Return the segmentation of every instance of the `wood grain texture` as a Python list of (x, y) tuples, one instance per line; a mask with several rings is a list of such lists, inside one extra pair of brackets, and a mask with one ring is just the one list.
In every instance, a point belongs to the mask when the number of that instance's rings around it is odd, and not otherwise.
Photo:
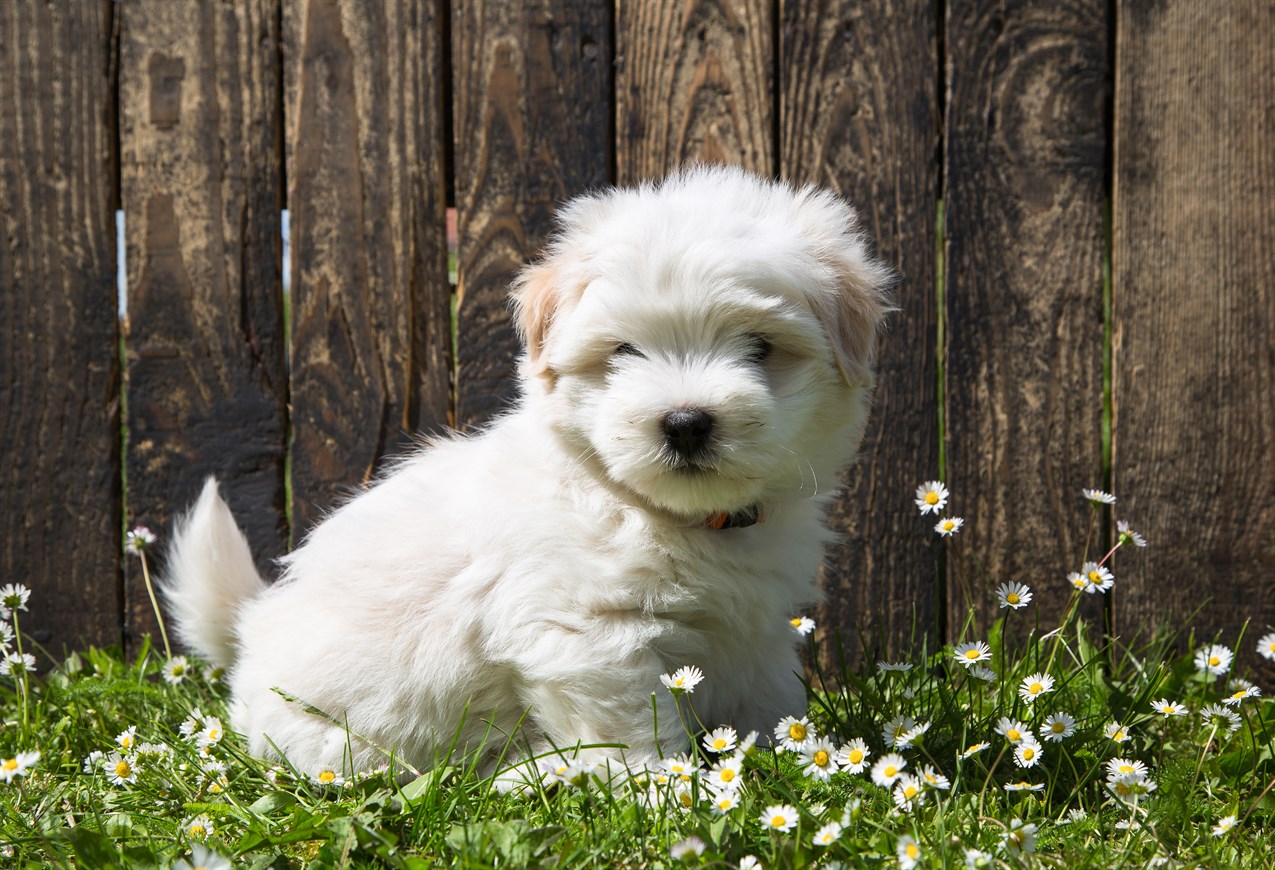
[(22, 0), (0, 4), (0, 204), (0, 430), (0, 583), (23, 582), (33, 591), (21, 628), (56, 654), (66, 647), (118, 643), (120, 627), (118, 602), (121, 551), (118, 329), (115, 282), (115, 155), (113, 146), (112, 3), (55, 4)]
[(618, 180), (624, 184), (659, 176), (690, 161), (734, 164), (769, 175), (775, 171), (776, 144), (774, 140), (774, 9), (770, 0), (648, 0), (617, 3), (617, 126), (616, 159)]
[(1193, 624), (1204, 637), (1220, 630), (1223, 642), (1233, 644), (1245, 619), (1253, 622), (1237, 657), (1239, 667), (1258, 663), (1252, 651), (1257, 638), (1275, 624), (1275, 305), (1275, 6), (1258, 0), (1222, 4), (1120, 4), (1117, 35), (1116, 178), (1114, 216), (1114, 472), (1121, 514), (1150, 539), (1148, 549), (1119, 556), (1117, 626), (1123, 635), (1153, 630), (1167, 618), (1181, 630), (1196, 607), (1204, 608)]
[(947, 127), (945, 160), (947, 469), (953, 498), (946, 513), (964, 516), (968, 524), (950, 544), (949, 621), (958, 628), (972, 604), (984, 629), (996, 611), (995, 586), (1008, 581), (1024, 582), (1037, 590), (1036, 611), (1043, 626), (1052, 627), (1070, 600), (1066, 572), (1079, 569), (1085, 545), (1088, 510), (1080, 489), (1102, 485), (1101, 435), (1103, 347), (1102, 261), (1104, 246), (1104, 109), (1107, 92), (1107, 4), (1101, 0), (1069, 0), (1050, 4), (982, 0), (947, 4)]
[[(280, 156), (277, 0), (221, 4), (164, 0), (129, 0), (121, 5), (121, 154), (128, 271), (128, 523), (146, 525), (166, 540), (176, 518), (193, 502), (208, 474), (223, 480), (223, 493), (246, 533), (260, 569), (284, 552), (287, 533), (284, 506), (285, 380), (280, 271)], [(136, 560), (130, 560), (125, 590), (125, 626), (129, 640), (146, 631), (158, 642), (152, 607)]]
[(918, 483), (938, 475), (936, 240), (939, 123), (937, 26), (934, 4), (925, 0), (790, 0), (783, 5), (780, 53), (780, 174), (797, 182), (818, 184), (846, 196), (859, 210), (862, 228), (876, 242), (879, 255), (900, 273), (895, 300), (899, 308), (880, 347), (878, 387), (873, 415), (858, 464), (848, 473), (848, 486), (830, 516), (843, 545), (829, 554), (822, 582), (829, 597), (817, 619), (823, 638), (822, 648), (832, 652), (837, 631), (848, 655), (865, 648), (881, 657), (906, 653), (915, 633), (934, 642), (941, 578), (937, 572), (939, 546), (928, 522), (919, 520), (912, 495)]
[(408, 449), (413, 430), (434, 430), (447, 424), (451, 400), (450, 286), (446, 274), (444, 128), (442, 113), (442, 29), (439, 4), (400, 0), (286, 0), (284, 7), (288, 180), (292, 235), (292, 312), (293, 538), (297, 540), (347, 493), (370, 480), (385, 457)]
[(549, 0), (518, 4), (477, 0), (453, 8), (453, 53), (456, 198), (458, 211), (458, 360), (456, 419), (461, 428), (482, 424), (509, 404), (516, 392), (514, 376), (518, 345), (506, 302), (511, 278), (544, 244), (556, 206), (573, 195), (610, 183), (613, 112), (611, 92), (611, 14), (608, 5)]

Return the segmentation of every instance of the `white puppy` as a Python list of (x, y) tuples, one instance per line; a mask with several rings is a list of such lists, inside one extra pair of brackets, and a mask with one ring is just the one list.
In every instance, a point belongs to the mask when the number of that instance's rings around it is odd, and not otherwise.
[[(517, 406), (479, 435), (444, 439), (399, 462), (382, 480), (331, 514), (284, 563), (281, 579), (269, 586), (255, 572), (245, 540), (211, 480), (174, 537), (165, 586), (180, 635), (195, 651), (230, 668), (232, 723), (259, 756), (285, 755), (299, 770), (363, 769), (387, 762), (386, 751), (421, 769), (452, 749), (483, 751), (485, 768), (580, 743), (609, 745), (632, 766), (684, 747), (673, 699), (659, 675), (694, 664), (707, 676), (691, 697), (701, 722), (769, 732), (779, 718), (806, 709), (791, 618), (817, 602), (816, 573), (828, 538), (822, 514), (861, 441), (872, 390), (874, 338), (886, 310), (887, 270), (871, 259), (849, 206), (830, 193), (773, 183), (732, 168), (695, 168), (656, 184), (583, 196), (566, 205), (547, 255), (517, 280), (512, 296), (526, 348), (520, 367), (523, 394)], [(276, 688), (327, 714), (317, 715)]]

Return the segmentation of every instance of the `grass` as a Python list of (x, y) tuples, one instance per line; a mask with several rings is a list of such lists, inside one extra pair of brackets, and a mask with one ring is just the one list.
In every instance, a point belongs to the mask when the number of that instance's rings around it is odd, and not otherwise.
[[(602, 767), (587, 746), (574, 758), (551, 759), (545, 782), (516, 793), (504, 793), (457, 756), (416, 778), (397, 779), (386, 772), (300, 771), (247, 757), (237, 736), (225, 732), (227, 692), (220, 675), (182, 658), (167, 659), (147, 644), (131, 663), (117, 652), (92, 649), (54, 661), (22, 634), (23, 588), (0, 588), (14, 634), (4, 643), (10, 656), (32, 655), (37, 670), (11, 665), (0, 680), (0, 862), (6, 866), (166, 867), (171, 866), (393, 866), (738, 866), (752, 856), (763, 866), (1063, 866), (1269, 866), (1275, 858), (1275, 716), (1267, 699), (1234, 678), (1258, 654), (1274, 656), (1275, 637), (1237, 639), (1221, 652), (1169, 631), (1140, 646), (1101, 634), (1076, 617), (1084, 592), (1060, 579), (1054, 588), (1024, 591), (982, 635), (968, 619), (960, 645), (921, 651), (908, 660), (814, 674), (806, 719), (783, 722), (774, 737), (806, 738), (805, 752), (731, 748), (710, 752), (699, 738), (722, 723), (696, 722), (693, 690), (679, 695), (684, 727), (661, 723), (669, 755), (692, 754), (659, 770), (632, 774)], [(1071, 600), (1060, 626), (1036, 626), (1035, 604), (1055, 595)], [(712, 766), (738, 758), (738, 789), (716, 792), (709, 781)], [(836, 768), (837, 750), (858, 737), (868, 749), (859, 771)], [(1070, 736), (1052, 742), (1048, 722), (1060, 711), (1071, 716)], [(891, 752), (903, 760), (894, 782), (882, 786)], [(1162, 699), (1190, 712), (1176, 716), (1156, 709)], [(729, 796), (724, 813), (713, 800)]]

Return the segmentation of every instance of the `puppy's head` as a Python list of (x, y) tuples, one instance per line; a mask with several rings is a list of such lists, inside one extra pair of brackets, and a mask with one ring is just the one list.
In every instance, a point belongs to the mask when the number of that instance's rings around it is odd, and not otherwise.
[(561, 228), (542, 261), (523, 272), (512, 294), (526, 349), (522, 364), (529, 401), (537, 402), (569, 444), (616, 483), (655, 507), (686, 517), (735, 512), (836, 488), (835, 473), (852, 459), (861, 439), (874, 380), (873, 363), (877, 332), (889, 307), (885, 293), (891, 272), (870, 258), (850, 207), (830, 193), (769, 182), (734, 168), (694, 168), (654, 185), (581, 197), (560, 214)]

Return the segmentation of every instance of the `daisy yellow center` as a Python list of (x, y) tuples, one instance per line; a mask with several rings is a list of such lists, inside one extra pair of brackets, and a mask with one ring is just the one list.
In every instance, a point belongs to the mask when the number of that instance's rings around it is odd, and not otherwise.
[(680, 687), (684, 686), (685, 678), (680, 676), (676, 676), (673, 681), (676, 687)]
[(1101, 581), (1101, 575), (1095, 571), (1091, 571), (1088, 575), (1089, 581), (1095, 584), (1099, 584)]
[(898, 772), (898, 768), (893, 765), (887, 765), (883, 771), (884, 776), (888, 777), (892, 777), (896, 776)]
[(1239, 690), (1234, 693), (1231, 697), (1233, 699), (1241, 699), (1247, 696), (1247, 690)]
[(1118, 742), (1124, 740), (1126, 736), (1125, 732), (1122, 730), (1118, 730), (1112, 735), (1112, 739)]
[(1009, 833), (1009, 839), (1017, 845), (1021, 846), (1024, 842), (1024, 838), (1021, 832), (1017, 831), (1014, 831)]
[(334, 771), (328, 770), (322, 770), (317, 777), (320, 783), (327, 784), (333, 783), (336, 777)]
[(730, 768), (725, 768), (720, 773), (720, 779), (724, 782), (731, 782), (735, 777), (735, 771)]
[(1221, 664), (1221, 658), (1215, 655), (1209, 658), (1208, 661), (1209, 665), (1215, 667)]
[(714, 739), (713, 746), (715, 750), (721, 750), (725, 748), (727, 744), (727, 740), (721, 737)]
[(805, 726), (800, 723), (793, 723), (788, 729), (791, 739), (800, 741), (805, 739), (807, 735), (807, 730)]
[(955, 527), (955, 523), (951, 520), (946, 520), (943, 524), (945, 530), (950, 531)]
[(828, 765), (830, 758), (828, 753), (823, 750), (817, 750), (812, 759), (815, 765), (821, 768)]
[(1073, 585), (1079, 588), (1083, 588), (1086, 584), (1086, 580), (1082, 577), (1078, 576), (1074, 581), (1073, 579)]
[(976, 660), (980, 657), (980, 653), (978, 649), (974, 648), (975, 649), (970, 649), (965, 652), (965, 657), (970, 660)]
[(1034, 748), (1028, 747), (1024, 747), (1022, 753), (1024, 760), (1030, 760), (1034, 758), (1035, 752)]
[(688, 808), (692, 806), (693, 800), (690, 794), (686, 792), (679, 795), (679, 799), (683, 806)]
[(1013, 742), (1016, 742), (1022, 739), (1021, 732), (1016, 729), (1011, 728), (1006, 733), (1007, 739)]
[(126, 760), (121, 760), (115, 767), (115, 772), (118, 777), (122, 778), (126, 778), (130, 776), (132, 772), (130, 766)]
[(908, 843), (905, 847), (905, 852), (908, 857), (914, 859), (918, 858), (920, 854), (920, 848), (914, 843)]
[(733, 800), (728, 797), (720, 800), (717, 805), (719, 809), (723, 810), (727, 810), (731, 809), (733, 805)]
[(120, 738), (119, 742), (122, 748), (127, 748), (131, 747), (133, 742), (133, 738), (129, 735), (125, 735)]
[(787, 823), (786, 817), (781, 814), (777, 814), (772, 817), (771, 822), (772, 827), (776, 827), (776, 828), (785, 826)]
[(220, 735), (220, 731), (216, 729), (213, 729), (208, 732), (208, 739), (211, 741), (215, 741), (219, 739)]
[(179, 664), (171, 666), (171, 673), (175, 675), (181, 675), (185, 672), (185, 667)]
[(4, 760), (2, 765), (0, 765), (0, 769), (7, 771), (11, 771), (15, 770), (19, 767), (16, 758), (13, 758)]
[(1134, 773), (1134, 767), (1128, 764), (1119, 765), (1118, 771), (1123, 774)]
[(1166, 705), (1164, 708), (1164, 714), (1171, 714), (1175, 713), (1177, 708), (1172, 705)]
[(795, 628), (800, 626), (801, 622), (801, 618), (797, 617), (799, 618), (794, 618), (790, 620), (790, 624)]
[(1117, 793), (1122, 796), (1126, 796), (1132, 793), (1132, 788), (1128, 785), (1124, 783), (1116, 783), (1116, 789)]
[(929, 505), (934, 505), (938, 503), (940, 499), (937, 493), (933, 491), (926, 493), (925, 502)]
[(1019, 603), (1020, 599), (1019, 595), (1016, 593), (1009, 593), (1006, 597), (1006, 602), (1012, 605)]
[(862, 762), (864, 758), (864, 752), (858, 748), (850, 750), (848, 757), (851, 764), (858, 764)]
[(1043, 685), (1039, 682), (1033, 682), (1029, 687), (1029, 692), (1034, 695), (1039, 693), (1043, 691)]
[(192, 824), (188, 831), (189, 836), (193, 838), (200, 839), (206, 836), (206, 830), (203, 825), (197, 824)]
[(1053, 733), (1061, 733), (1065, 731), (1065, 723), (1059, 721), (1051, 723), (1051, 729)]
[(909, 785), (905, 787), (903, 792), (905, 799), (912, 800), (919, 793), (919, 789), (913, 785)]

